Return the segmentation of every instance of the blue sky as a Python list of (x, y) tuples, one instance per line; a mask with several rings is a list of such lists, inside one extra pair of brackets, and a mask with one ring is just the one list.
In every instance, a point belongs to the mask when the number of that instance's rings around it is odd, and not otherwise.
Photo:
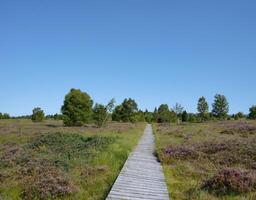
[(107, 103), (113, 96), (119, 104), (125, 97), (133, 97), (138, 103), (140, 108), (152, 110), (161, 103), (168, 103), (171, 107), (177, 102), (181, 103), (188, 112), (195, 112), (197, 101), (200, 96), (205, 96), (211, 105), (215, 93), (225, 94), (229, 102), (231, 113), (242, 111), (247, 113), (250, 106), (256, 103), (255, 83), (256, 67), (256, 1), (252, 0), (155, 0), (78, 0), (74, 1), (68, 0), (0, 0), (0, 72), (1, 78), (0, 91), (0, 112), (7, 112), (14, 115), (30, 114), (33, 107), (38, 106), (42, 107), (46, 113), (55, 113), (60, 111), (64, 96), (71, 88), (79, 88), (89, 93), (96, 102)]

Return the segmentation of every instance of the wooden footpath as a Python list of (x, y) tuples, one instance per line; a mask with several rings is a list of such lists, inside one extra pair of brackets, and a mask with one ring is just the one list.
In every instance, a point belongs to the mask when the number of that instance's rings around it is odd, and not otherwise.
[(119, 175), (106, 199), (107, 200), (169, 200), (169, 196), (164, 176), (161, 165), (153, 154), (155, 150), (155, 144), (154, 137), (151, 125), (147, 125), (144, 134), (141, 139), (135, 150), (130, 154)]

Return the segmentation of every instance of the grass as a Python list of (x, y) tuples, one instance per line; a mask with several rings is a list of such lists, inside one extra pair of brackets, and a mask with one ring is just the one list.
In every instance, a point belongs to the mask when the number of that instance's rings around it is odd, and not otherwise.
[(229, 200), (256, 200), (256, 121), (247, 121), (243, 120), (241, 121), (209, 122), (205, 123), (160, 124), (155, 124), (154, 128), (157, 144), (157, 154), (163, 166), (166, 179), (171, 198), (179, 200), (187, 199), (218, 200), (216, 199)]
[(40, 123), (34, 123), (29, 120), (0, 120), (0, 199), (78, 199), (99, 200), (105, 198), (119, 173), (129, 153), (137, 143), (145, 127), (144, 123), (133, 124), (127, 123), (112, 123), (103, 128), (87, 127), (63, 127), (62, 121), (47, 121)]

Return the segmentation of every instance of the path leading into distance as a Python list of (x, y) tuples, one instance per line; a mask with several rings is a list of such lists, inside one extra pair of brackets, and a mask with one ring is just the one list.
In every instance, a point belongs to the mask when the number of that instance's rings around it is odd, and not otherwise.
[(153, 133), (151, 125), (147, 125), (143, 135), (138, 144), (136, 148), (129, 156), (119, 175), (106, 199), (107, 200), (169, 200), (169, 196), (163, 172), (161, 164), (157, 160), (153, 154), (155, 150), (155, 142)]

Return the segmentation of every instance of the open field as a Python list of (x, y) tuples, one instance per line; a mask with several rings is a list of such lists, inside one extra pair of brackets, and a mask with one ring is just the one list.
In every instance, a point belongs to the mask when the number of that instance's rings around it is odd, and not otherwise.
[(240, 121), (231, 121), (215, 122), (199, 123), (167, 124), (154, 124), (154, 131), (156, 135), (157, 145), (157, 154), (163, 165), (168, 188), (172, 199), (182, 200), (183, 199), (201, 199), (214, 200), (218, 199), (233, 200), (256, 200), (256, 194), (256, 121), (248, 121), (242, 120)]
[(61, 199), (79, 199), (104, 199), (123, 165), (129, 153), (137, 143), (145, 127), (145, 123), (139, 123), (135, 124), (127, 123), (112, 123), (103, 128), (87, 127), (63, 127), (62, 121), (47, 121), (39, 123), (34, 123), (29, 120), (0, 120), (0, 199), (50, 199), (54, 198)]

